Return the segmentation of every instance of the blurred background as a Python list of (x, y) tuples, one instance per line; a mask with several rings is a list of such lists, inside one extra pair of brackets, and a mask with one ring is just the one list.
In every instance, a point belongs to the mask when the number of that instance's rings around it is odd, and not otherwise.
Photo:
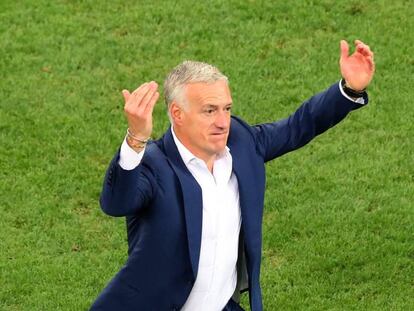
[[(370, 105), (353, 113), (343, 122), (300, 150), (267, 164), (267, 188), (263, 226), (262, 289), (265, 310), (414, 310), (414, 198), (413, 135), (414, 61), (412, 31), (414, 27), (414, 2), (401, 0), (341, 1), (326, 0), (316, 1), (29, 1), (1, 0), (0, 8), (0, 310), (86, 310), (127, 258), (125, 219), (104, 216), (98, 202), (105, 169), (124, 138), (126, 129), (121, 89), (133, 90), (143, 82), (153, 80), (161, 84), (169, 71), (185, 59), (205, 61), (218, 66), (229, 78), (234, 101), (233, 112), (252, 124), (285, 118), (307, 98), (339, 81), (339, 42), (343, 38), (352, 44), (356, 38), (366, 42), (375, 53), (377, 72), (368, 91)], [(154, 138), (160, 137), (169, 125), (164, 100), (159, 100), (154, 113)], [(248, 297), (244, 295), (243, 306), (248, 310)]]

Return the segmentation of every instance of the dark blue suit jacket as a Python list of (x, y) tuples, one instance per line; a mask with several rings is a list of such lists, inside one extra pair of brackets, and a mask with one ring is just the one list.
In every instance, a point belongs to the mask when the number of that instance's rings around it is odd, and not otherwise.
[[(123, 170), (118, 164), (119, 154), (114, 157), (106, 173), (101, 198), (101, 206), (104, 212), (113, 216), (126, 216), (129, 252), (128, 261), (103, 291), (90, 309), (94, 311), (171, 310), (179, 310), (186, 301), (197, 276), (201, 238), (202, 214), (202, 200), (201, 189), (184, 164), (173, 140), (171, 130), (168, 130), (162, 138), (148, 144), (142, 161), (138, 167), (130, 171)], [(339, 85), (336, 83), (327, 90), (310, 98), (297, 111), (287, 118), (277, 122), (250, 126), (240, 119), (232, 116), (228, 145), (233, 158), (233, 170), (238, 180), (242, 221), (241, 232), (247, 271), (248, 287), (251, 309), (255, 311), (262, 310), (262, 300), (259, 282), (261, 256), (262, 220), (265, 184), (265, 168), (264, 163), (304, 145), (317, 135), (328, 129), (340, 121), (351, 111), (362, 106), (345, 98), (340, 92)]]

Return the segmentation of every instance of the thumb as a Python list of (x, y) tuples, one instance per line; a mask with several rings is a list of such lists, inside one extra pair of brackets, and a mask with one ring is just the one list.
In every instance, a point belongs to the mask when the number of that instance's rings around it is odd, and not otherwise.
[(124, 96), (125, 103), (129, 100), (130, 94), (128, 90), (124, 89), (123, 91), (122, 89), (123, 98)]
[(340, 49), (341, 53), (340, 58), (342, 59), (340, 59), (341, 61), (347, 58), (349, 54), (349, 47), (348, 43), (344, 40), (341, 40), (340, 43)]

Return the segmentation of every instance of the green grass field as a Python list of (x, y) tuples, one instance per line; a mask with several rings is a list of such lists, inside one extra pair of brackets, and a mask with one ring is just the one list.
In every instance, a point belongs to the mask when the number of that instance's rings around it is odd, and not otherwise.
[[(19, 1), (1, 0), (0, 5), (0, 192), (0, 310), (86, 310), (126, 259), (127, 246), (124, 220), (108, 217), (101, 212), (98, 202), (104, 171), (126, 132), (121, 89), (133, 89), (146, 80), (162, 81), (169, 70), (184, 59), (202, 60), (215, 64), (230, 77), (235, 113), (252, 123), (276, 120), (286, 116), (308, 97), (339, 80), (339, 41), (360, 39), (368, 43), (376, 54), (377, 73), (369, 89), (370, 105), (348, 116), (345, 121), (300, 150), (280, 158), (267, 166), (267, 190), (263, 232), (262, 288), (265, 310), (414, 310), (414, 108), (414, 60), (412, 32), (414, 28), (414, 2), (401, 0), (343, 1), (180, 1), (175, 4), (171, 1)], [(160, 137), (168, 125), (165, 106), (161, 100), (154, 110), (154, 137)], [(244, 294), (243, 305), (248, 309), (248, 299)]]

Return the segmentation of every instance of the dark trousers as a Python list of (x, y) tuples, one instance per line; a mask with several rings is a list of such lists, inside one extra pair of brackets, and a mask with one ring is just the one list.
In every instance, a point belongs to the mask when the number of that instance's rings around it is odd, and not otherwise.
[(232, 299), (231, 298), (225, 307), (224, 307), (223, 311), (244, 311), (244, 309)]

